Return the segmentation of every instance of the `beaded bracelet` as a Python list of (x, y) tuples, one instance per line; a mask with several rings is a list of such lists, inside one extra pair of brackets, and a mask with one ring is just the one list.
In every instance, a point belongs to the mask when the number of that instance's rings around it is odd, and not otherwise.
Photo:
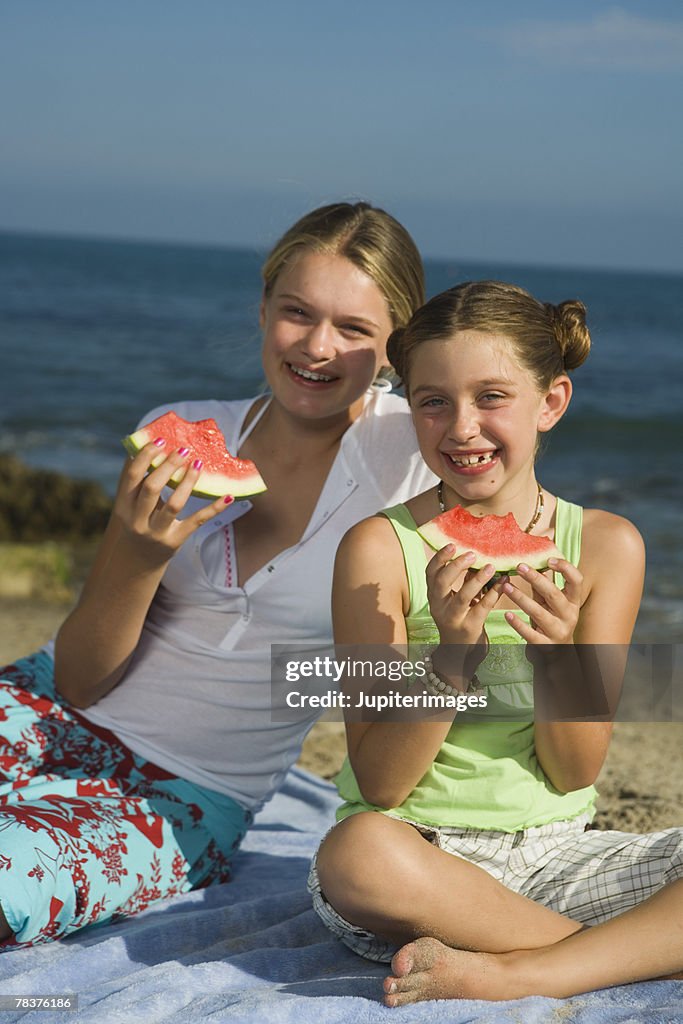
[(483, 690), (476, 674), (471, 678), (466, 688), (462, 691), (446, 682), (434, 672), (431, 656), (426, 654), (423, 659), (427, 669), (425, 685), (430, 692), (437, 695), (440, 694), (447, 697), (465, 693), (477, 693)]

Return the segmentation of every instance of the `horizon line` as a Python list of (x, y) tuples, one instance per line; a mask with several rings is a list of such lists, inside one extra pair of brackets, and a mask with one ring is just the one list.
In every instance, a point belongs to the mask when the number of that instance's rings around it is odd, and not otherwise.
[[(141, 237), (95, 232), (71, 232), (60, 229), (49, 229), (5, 227), (0, 224), (0, 236), (26, 236), (47, 239), (58, 239), (66, 241), (158, 247), (228, 251), (264, 255), (269, 251), (270, 246), (262, 247), (245, 243), (231, 243), (223, 241), (205, 241), (148, 237)], [(533, 270), (586, 271), (597, 273), (608, 273), (683, 278), (683, 265), (679, 268), (620, 266), (608, 264), (538, 262), (492, 257), (486, 258), (422, 253), (423, 263), (435, 262), (442, 263), (451, 262), (486, 266), (494, 264)]]

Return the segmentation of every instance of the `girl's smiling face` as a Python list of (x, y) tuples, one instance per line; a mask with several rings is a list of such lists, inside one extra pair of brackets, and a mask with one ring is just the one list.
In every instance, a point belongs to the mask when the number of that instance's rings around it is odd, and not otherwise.
[(261, 324), (263, 331), (263, 365), (274, 399), (294, 416), (315, 420), (354, 420), (362, 407), (363, 395), (386, 360), (386, 341), (393, 327), (386, 299), (374, 281), (343, 256), (306, 250), (281, 271), (269, 296), (262, 301)]
[(419, 443), (425, 463), (466, 503), (480, 502), (495, 497), (505, 503), (526, 492), (532, 477), (538, 433), (551, 429), (566, 409), (572, 390), (567, 377), (557, 378), (547, 395), (540, 392), (530, 372), (518, 362), (512, 343), (504, 336), (466, 329), (446, 340), (424, 342), (412, 352), (409, 377), (410, 402)]

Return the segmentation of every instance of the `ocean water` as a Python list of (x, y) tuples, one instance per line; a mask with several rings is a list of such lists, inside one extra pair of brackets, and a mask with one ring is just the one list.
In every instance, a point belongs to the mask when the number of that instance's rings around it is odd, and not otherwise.
[[(258, 319), (261, 253), (257, 251), (88, 240), (0, 233), (0, 352), (2, 356), (2, 402), (0, 406), (0, 450), (13, 452), (26, 462), (97, 480), (113, 492), (123, 456), (120, 439), (131, 431), (143, 413), (157, 404), (188, 398), (239, 398), (255, 393), (261, 386)], [(587, 305), (594, 348), (587, 363), (574, 374), (575, 394), (570, 411), (552, 435), (541, 458), (539, 477), (548, 488), (584, 505), (606, 508), (631, 518), (644, 535), (648, 551), (648, 579), (637, 635), (644, 642), (680, 642), (683, 635), (683, 545), (681, 541), (683, 411), (680, 398), (683, 381), (683, 276), (496, 265), (455, 260), (426, 263), (429, 295), (464, 279), (496, 278), (522, 285), (546, 302), (578, 297)]]

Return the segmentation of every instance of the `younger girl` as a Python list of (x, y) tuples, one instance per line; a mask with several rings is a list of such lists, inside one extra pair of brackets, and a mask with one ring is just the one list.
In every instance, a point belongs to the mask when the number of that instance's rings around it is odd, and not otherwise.
[[(498, 720), (486, 720), (486, 712), (458, 712), (451, 721), (347, 722), (349, 757), (336, 782), (345, 802), (314, 863), (310, 883), (319, 916), (351, 948), (372, 959), (392, 962), (393, 973), (385, 981), (385, 1002), (391, 1007), (419, 999), (457, 997), (500, 999), (536, 993), (563, 996), (611, 984), (669, 974), (683, 968), (680, 921), (683, 898), (682, 833), (679, 829), (647, 836), (588, 830), (596, 794), (593, 785), (606, 755), (611, 727), (608, 721), (520, 720), (519, 710), (576, 687), (579, 650), (623, 651), (629, 643), (641, 596), (645, 560), (641, 538), (630, 522), (604, 511), (581, 508), (547, 492), (536, 480), (534, 461), (540, 434), (550, 431), (566, 411), (573, 390), (567, 372), (582, 364), (591, 346), (582, 303), (542, 304), (518, 287), (487, 281), (460, 285), (432, 299), (389, 339), (389, 357), (405, 383), (422, 455), (441, 482), (437, 486), (352, 528), (340, 546), (335, 571), (333, 614), (336, 640), (342, 644), (431, 644), (433, 683), (467, 691), (475, 671)], [(473, 553), (455, 554), (450, 544), (433, 555), (416, 532), (417, 527), (457, 504), (476, 516), (512, 513), (523, 531), (554, 540), (564, 557), (551, 561), (551, 572), (538, 572), (521, 563), (514, 577), (496, 581), (492, 565), (470, 572)], [(533, 675), (543, 648), (552, 654)]]

